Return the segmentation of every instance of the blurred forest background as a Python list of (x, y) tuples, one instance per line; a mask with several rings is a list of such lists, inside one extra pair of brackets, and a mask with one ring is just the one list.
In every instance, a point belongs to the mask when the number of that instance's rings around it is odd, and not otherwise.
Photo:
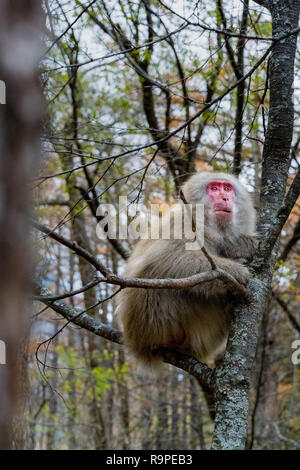
[[(268, 79), (268, 60), (264, 60), (249, 76), (230, 92), (230, 87), (248, 72), (269, 47), (272, 33), (271, 18), (267, 10), (250, 0), (162, 1), (157, 0), (109, 1), (44, 0), (44, 8), (47, 15), (45, 45), (47, 52), (41, 66), (42, 87), (47, 103), (47, 118), (42, 137), (42, 164), (34, 183), (34, 217), (39, 223), (49, 227), (92, 253), (115, 273), (122, 273), (134, 241), (100, 240), (95, 233), (100, 217), (95, 213), (100, 202), (108, 202), (117, 206), (119, 195), (126, 195), (131, 203), (139, 201), (147, 207), (154, 202), (160, 204), (162, 213), (176, 201), (176, 188), (195, 170), (213, 169), (237, 174), (257, 199), (269, 104)], [(36, 298), (31, 314), (31, 328), (28, 357), (28, 388), (22, 445), (29, 449), (206, 449), (210, 447), (213, 425), (205, 395), (194, 377), (167, 364), (164, 376), (158, 379), (138, 377), (136, 365), (122, 347), (66, 321), (59, 314)], [(284, 227), (273, 283), (273, 295), (263, 322), (255, 369), (247, 445), (248, 449), (295, 449), (300, 447), (300, 369), (291, 360), (293, 342), (300, 334), (300, 281), (299, 272), (300, 200)], [(63, 301), (114, 327), (119, 328), (113, 297), (118, 288), (110, 284), (97, 282), (75, 295), (63, 295), (94, 283), (95, 269), (72, 250), (39, 231), (34, 231), (36, 278), (54, 296), (63, 296)], [(295, 81), (295, 123), (290, 172), (291, 181), (299, 165), (300, 121), (299, 113), (300, 61), (297, 53)], [(207, 104), (220, 97), (202, 113), (161, 145), (159, 151), (151, 143), (166, 136), (186, 122)]]

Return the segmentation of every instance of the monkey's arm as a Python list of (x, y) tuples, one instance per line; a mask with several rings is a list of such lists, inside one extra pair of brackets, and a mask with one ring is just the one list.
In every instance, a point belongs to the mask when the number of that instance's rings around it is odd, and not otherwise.
[[(180, 240), (175, 240), (171, 241), (159, 241), (150, 243), (144, 242), (140, 243), (134, 254), (130, 259), (124, 276), (154, 279), (177, 278), (175, 279), (185, 278), (202, 272), (211, 271), (211, 264), (201, 249), (193, 250), (186, 250), (184, 241)], [(213, 259), (217, 267), (230, 274), (239, 282), (244, 285), (247, 285), (250, 275), (248, 269), (241, 263), (233, 259), (211, 253), (211, 251), (208, 246), (208, 251)], [(216, 279), (190, 288), (194, 294), (197, 292), (208, 296), (220, 293), (224, 293), (227, 289), (226, 284), (221, 279)]]
[[(235, 278), (239, 283), (243, 285), (247, 285), (250, 277), (250, 273), (247, 267), (242, 264), (241, 262), (223, 257), (213, 255), (212, 258), (217, 267), (221, 269)], [(207, 296), (226, 292), (228, 288), (225, 282), (219, 279), (217, 279), (207, 283), (199, 285), (197, 290), (201, 293)], [(209, 271), (211, 268), (210, 264), (207, 259), (202, 258), (202, 262), (201, 271)]]
[[(142, 255), (140, 251), (139, 263), (137, 259), (131, 264), (132, 269), (127, 270), (126, 275), (154, 279), (176, 278), (176, 279), (188, 277), (201, 272), (211, 271), (211, 265), (208, 259), (200, 249), (187, 251), (183, 241), (169, 241), (167, 242), (158, 242), (152, 245), (151, 251), (147, 250), (147, 246), (143, 245), (144, 250)], [(215, 263), (219, 268), (232, 275), (241, 284), (246, 285), (250, 275), (248, 269), (240, 263), (235, 260), (214, 254), (207, 248)], [(227, 289), (225, 283), (219, 279), (202, 284), (191, 288), (194, 294), (196, 292), (207, 295), (212, 295), (218, 293), (224, 293)]]

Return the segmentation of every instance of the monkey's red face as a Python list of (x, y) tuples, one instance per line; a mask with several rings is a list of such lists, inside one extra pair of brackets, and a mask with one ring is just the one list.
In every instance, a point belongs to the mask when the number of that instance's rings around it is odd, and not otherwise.
[(231, 183), (224, 181), (211, 181), (206, 187), (206, 192), (213, 204), (214, 212), (217, 218), (226, 219), (228, 220), (232, 218), (234, 203), (236, 197), (235, 193), (234, 188)]

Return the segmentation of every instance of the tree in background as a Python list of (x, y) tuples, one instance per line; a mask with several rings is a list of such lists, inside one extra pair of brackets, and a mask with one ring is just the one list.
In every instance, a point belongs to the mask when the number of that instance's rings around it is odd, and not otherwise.
[(6, 104), (1, 104), (0, 113), (0, 159), (0, 222), (1, 226), (0, 239), (1, 264), (0, 271), (0, 337), (6, 347), (6, 364), (0, 366), (0, 448), (5, 449), (9, 447), (22, 448), (24, 444), (24, 436), (23, 417), (27, 383), (27, 366), (26, 362), (29, 320), (29, 306), (26, 301), (30, 287), (30, 279), (32, 272), (31, 250), (28, 242), (30, 205), (29, 200), (29, 185), (39, 162), (40, 148), (39, 140), (43, 113), (42, 99), (38, 74), (38, 65), (41, 58), (41, 46), (44, 18), (41, 5), (33, 0), (26, 2), (13, 2), (4, 0), (0, 6), (0, 61), (1, 79), (6, 85)]
[[(43, 135), (45, 158), (35, 190), (37, 229), (44, 234), (38, 243), (41, 258), (38, 270), (41, 281), (36, 287), (36, 300), (46, 306), (37, 313), (33, 338), (42, 336), (46, 339), (36, 348), (35, 339), (31, 342), (45, 383), (41, 385), (34, 364), (30, 363), (33, 400), (30, 407), (31, 447), (99, 448), (205, 448), (212, 439), (212, 449), (228, 449), (297, 447), (296, 435), (299, 424), (299, 408), (293, 404), (299, 393), (299, 373), (291, 361), (291, 341), (299, 333), (298, 282), (297, 274), (299, 229), (298, 105), (294, 112), (293, 87), (298, 87), (298, 64), (295, 60), (300, 2), (293, 0), (245, 2), (232, 1), (231, 7), (221, 1), (202, 2), (186, 1), (183, 9), (175, 2), (141, 0), (136, 2), (65, 2), (45, 1), (49, 39), (47, 56), (43, 63), (42, 78), (49, 109), (48, 123)], [(116, 343), (122, 343), (114, 308), (114, 294), (127, 285), (121, 273), (133, 243), (96, 239), (97, 205), (104, 201), (116, 204), (125, 186), (131, 202), (142, 201), (145, 205), (155, 202), (172, 204), (181, 183), (197, 169), (221, 170), (235, 173), (252, 188), (257, 201), (260, 244), (251, 267), (253, 274), (245, 295), (238, 295), (225, 357), (221, 364), (208, 366), (173, 351), (165, 351), (165, 361), (182, 369), (167, 368), (164, 381), (141, 381), (125, 353)], [(54, 432), (65, 432), (63, 445)], [(207, 403), (214, 418), (214, 430), (207, 409)]]

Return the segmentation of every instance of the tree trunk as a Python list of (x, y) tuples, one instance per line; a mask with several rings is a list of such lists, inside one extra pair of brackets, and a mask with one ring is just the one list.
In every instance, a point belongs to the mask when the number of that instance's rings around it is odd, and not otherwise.
[[(263, 239), (253, 264), (254, 275), (249, 285), (251, 300), (247, 303), (242, 303), (235, 309), (227, 348), (223, 364), (216, 372), (216, 413), (215, 428), (212, 449), (244, 449), (247, 432), (250, 384), (255, 357), (260, 326), (263, 312), (267, 305), (274, 268), (278, 249), (273, 249), (272, 241), (268, 247), (268, 240)], [(273, 225), (277, 212), (283, 201), (285, 192), (294, 119), (293, 96), (294, 64), (297, 37), (293, 34), (275, 43), (270, 60), (270, 105), (268, 126), (263, 155), (263, 165), (260, 207), (260, 221), (259, 230), (262, 235)], [(269, 3), (272, 16), (273, 37), (288, 33), (298, 27), (299, 9), (299, 1), (280, 0)]]
[[(40, 2), (33, 0), (22, 2), (3, 0), (0, 4), (0, 61), (1, 79), (6, 84), (6, 104), (0, 104), (0, 251), (1, 255), (0, 276), (0, 339), (6, 345), (6, 364), (0, 365), (0, 448), (22, 447), (24, 442), (22, 417), (26, 388), (26, 372), (27, 338), (24, 340), (24, 332), (28, 333), (28, 308), (26, 300), (29, 291), (31, 259), (28, 243), (28, 215), (30, 207), (28, 188), (39, 159), (39, 136), (43, 110), (41, 94), (37, 71), (40, 58), (39, 46), (43, 27), (43, 16)], [(12, 423), (17, 420), (14, 435)]]
[(270, 312), (265, 313), (263, 324), (263, 337), (261, 351), (261, 360), (257, 390), (256, 402), (254, 408), (252, 438), (251, 448), (269, 450), (281, 450), (280, 440), (276, 431), (274, 424), (278, 422), (279, 418), (278, 387), (278, 362), (279, 358), (276, 352), (276, 334), (275, 327), (276, 311), (270, 308)]

